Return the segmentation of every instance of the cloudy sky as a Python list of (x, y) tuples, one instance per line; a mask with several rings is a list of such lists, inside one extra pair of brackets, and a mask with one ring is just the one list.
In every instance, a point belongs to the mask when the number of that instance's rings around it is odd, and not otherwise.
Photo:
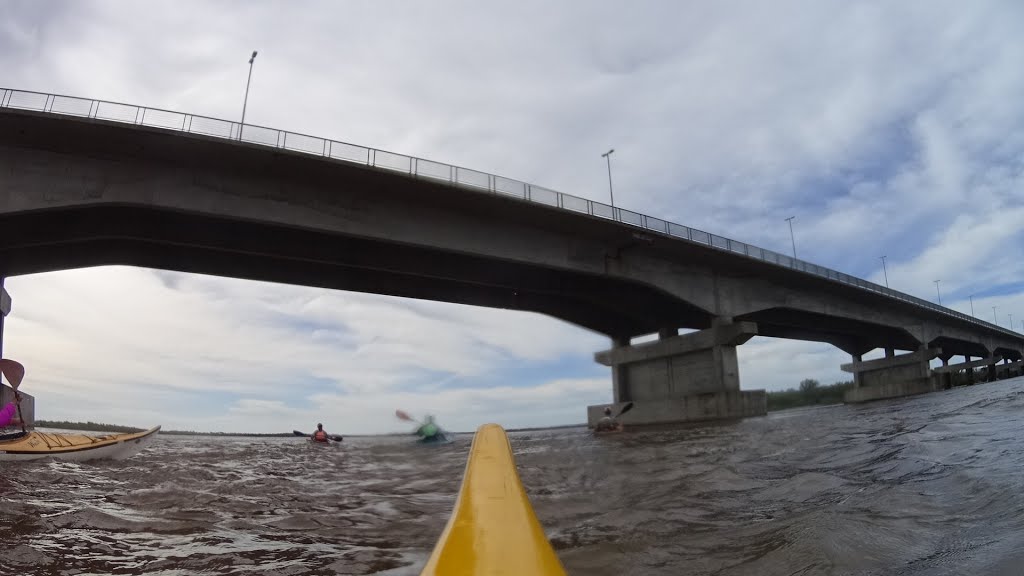
[[(257, 49), (246, 121), (468, 166), (604, 202), (608, 176), (600, 154), (612, 146), (616, 204), (786, 253), (791, 249), (786, 217), (793, 216), (798, 255), (803, 259), (883, 283), (880, 255), (885, 255), (891, 287), (932, 300), (939, 278), (943, 304), (969, 313), (972, 293), (977, 315), (1024, 327), (1024, 174), (1024, 2), (863, 1), (695, 2), (688, 1), (342, 2), (131, 2), (4, 0), (0, 3), (0, 86), (140, 104), (232, 119), (240, 117), (250, 52)], [(582, 422), (586, 405), (611, 399), (610, 373), (591, 358), (609, 343), (599, 335), (540, 315), (112, 266), (9, 278), (14, 305), (5, 336), (5, 354), (27, 364), (25, 391), (37, 396), (38, 416), (179, 429), (269, 432), (311, 428), (318, 421), (341, 433), (404, 431), (393, 410), (435, 413), (447, 427), (468, 431), (489, 420), (511, 427)], [(847, 377), (837, 367), (849, 358), (829, 345), (757, 338), (739, 349), (744, 389), (782, 389), (810, 376), (829, 383)]]

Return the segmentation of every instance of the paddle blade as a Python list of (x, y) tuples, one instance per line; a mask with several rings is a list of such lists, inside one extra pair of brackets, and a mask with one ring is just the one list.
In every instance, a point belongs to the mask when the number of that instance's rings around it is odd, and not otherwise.
[(23, 365), (15, 360), (7, 359), (0, 359), (0, 371), (13, 389), (17, 389), (24, 377), (25, 369)]
[(620, 416), (625, 413), (632, 409), (633, 405), (633, 402), (630, 402), (624, 406), (620, 411), (616, 417)]
[(399, 419), (407, 421), (414, 421), (414, 419), (409, 415), (405, 412), (401, 410), (396, 410), (395, 414)]
[(293, 430), (293, 434), (297, 436), (310, 436), (310, 435), (303, 432), (297, 430)]
[(328, 437), (333, 441), (337, 441), (339, 442), (343, 440), (343, 437), (339, 435), (332, 435)]

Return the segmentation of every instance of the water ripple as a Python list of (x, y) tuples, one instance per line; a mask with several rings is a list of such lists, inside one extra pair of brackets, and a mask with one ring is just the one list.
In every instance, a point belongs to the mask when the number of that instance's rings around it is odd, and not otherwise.
[[(579, 428), (511, 434), (522, 478), (551, 541), (571, 574), (844, 575), (1018, 574), (1024, 560), (1023, 438), (1024, 381), (1020, 379), (865, 405), (799, 409), (729, 424), (645, 430), (596, 439)], [(409, 576), (418, 574), (449, 515), (460, 481), (471, 436), (461, 435), (449, 446), (421, 446), (402, 438), (350, 438), (333, 447), (310, 446), (301, 439), (262, 439), (159, 436), (145, 453), (121, 462), (4, 464), (0, 471), (0, 541), (4, 542), (3, 563), (8, 572), (25, 574), (286, 575), (369, 574)]]

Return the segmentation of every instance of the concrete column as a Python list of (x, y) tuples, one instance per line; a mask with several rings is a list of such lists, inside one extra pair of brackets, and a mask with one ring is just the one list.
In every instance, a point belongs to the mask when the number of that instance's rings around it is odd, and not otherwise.
[[(953, 381), (952, 372), (948, 371), (942, 371), (937, 374), (938, 378), (937, 385), (940, 389), (949, 389), (953, 387)], [(944, 368), (948, 367), (951, 356), (943, 355), (940, 359)]]
[[(611, 366), (613, 385), (613, 398), (615, 403), (623, 403), (631, 400), (629, 385), (628, 373), (625, 369), (625, 366)], [(630, 345), (630, 338), (626, 337), (616, 337), (612, 339), (613, 349), (628, 348)]]
[(854, 374), (861, 379), (860, 385), (846, 392), (843, 401), (851, 403), (906, 396), (934, 391), (934, 384), (931, 378), (930, 361), (941, 354), (941, 349), (930, 349), (922, 346), (917, 352), (867, 361), (858, 361), (842, 365), (840, 369)]
[[(859, 388), (863, 386), (863, 380), (859, 372), (854, 372), (854, 387)], [(852, 362), (857, 363), (862, 362), (862, 354), (853, 354), (852, 357)]]
[(892, 358), (896, 355), (895, 354), (894, 348), (890, 347), (886, 347), (888, 348), (885, 348), (885, 357), (888, 358)]
[[(660, 331), (660, 340), (636, 345), (620, 346), (595, 354), (595, 360), (612, 368), (616, 403), (632, 401), (635, 406), (623, 417), (624, 423), (643, 424), (727, 419), (766, 414), (766, 396), (764, 391), (740, 391), (736, 347), (756, 335), (756, 324), (748, 322), (732, 323), (714, 322), (709, 329), (683, 335), (673, 335)], [(604, 405), (588, 406), (588, 421), (592, 427), (600, 419)]]

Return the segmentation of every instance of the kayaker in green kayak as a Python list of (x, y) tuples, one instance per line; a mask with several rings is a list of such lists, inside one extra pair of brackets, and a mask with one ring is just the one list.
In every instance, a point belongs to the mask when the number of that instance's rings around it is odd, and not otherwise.
[(431, 415), (427, 415), (423, 423), (415, 432), (415, 434), (421, 436), (422, 441), (431, 441), (441, 433), (440, 428), (436, 425), (434, 417)]
[(403, 411), (401, 410), (396, 410), (396, 416), (400, 419), (418, 424), (418, 428), (412, 433), (420, 437), (420, 442), (426, 443), (441, 442), (447, 442), (448, 438), (442, 429), (437, 425), (433, 416), (428, 414), (423, 422), (419, 422)]

